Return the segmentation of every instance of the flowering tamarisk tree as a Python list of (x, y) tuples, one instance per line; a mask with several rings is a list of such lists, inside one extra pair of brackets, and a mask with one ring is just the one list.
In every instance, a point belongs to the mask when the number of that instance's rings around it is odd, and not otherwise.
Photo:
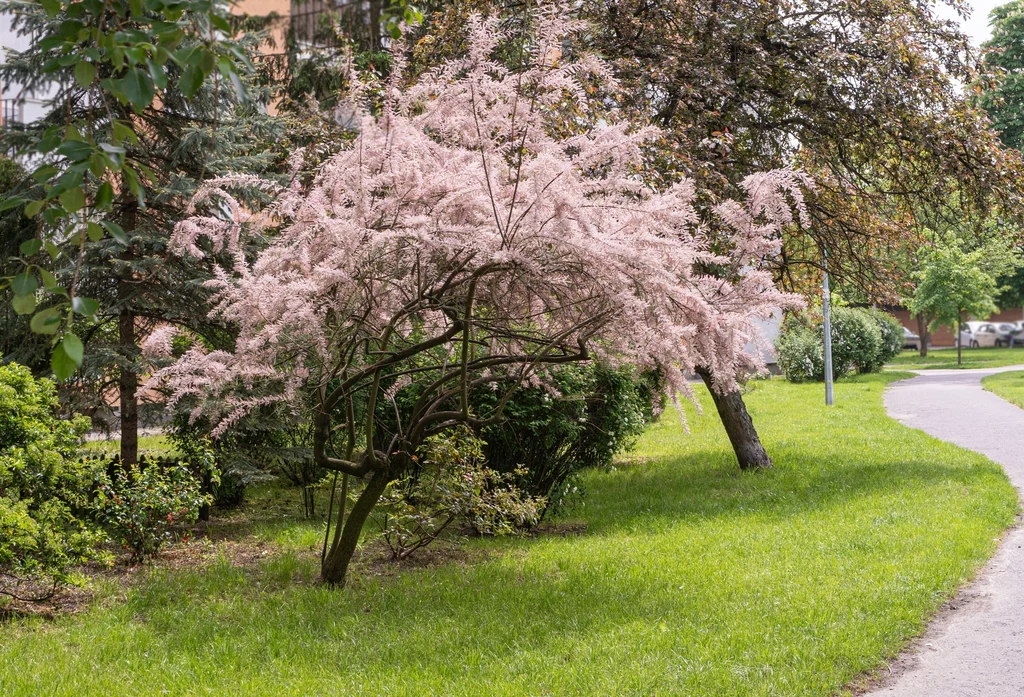
[[(348, 517), (342, 510), (321, 572), (325, 582), (342, 583), (365, 522), (388, 483), (415, 470), (418, 450), (427, 437), (461, 424), (477, 429), (502, 418), (503, 406), (519, 386), (542, 383), (546, 367), (598, 357), (663, 367), (672, 392), (690, 393), (683, 374), (701, 365), (712, 372), (717, 389), (732, 389), (739, 374), (763, 368), (759, 354), (744, 353), (743, 346), (758, 336), (754, 320), (801, 301), (777, 290), (761, 262), (778, 251), (778, 231), (802, 211), (802, 176), (785, 170), (759, 174), (743, 182), (746, 199), (718, 206), (715, 225), (729, 231), (726, 247), (713, 250), (691, 203), (695, 192), (688, 180), (658, 191), (645, 182), (644, 145), (660, 135), (656, 129), (616, 121), (612, 113), (587, 122), (587, 99), (595, 84), (614, 87), (606, 65), (588, 54), (562, 61), (563, 42), (580, 28), (556, 13), (537, 14), (519, 68), (511, 69), (494, 58), (504, 36), (495, 22), (474, 17), (469, 24), (468, 52), (402, 88), (401, 52), (373, 110), (360, 111), (355, 143), (321, 167), (312, 181), (279, 189), (272, 207), (254, 214), (240, 206), (231, 191), (256, 182), (240, 175), (210, 182), (195, 198), (195, 209), (212, 211), (179, 224), (173, 242), (181, 254), (201, 255), (211, 248), (236, 252), (234, 266), (219, 271), (213, 315), (241, 328), (234, 353), (193, 350), (158, 375), (176, 399), (195, 399), (198, 410), (217, 411), (221, 430), (262, 404), (314, 395), (316, 459), (322, 467), (366, 481)], [(238, 249), (244, 234), (265, 234), (272, 243), (250, 264)], [(470, 394), (483, 388), (497, 392), (496, 406), (487, 413), (474, 413)], [(371, 102), (365, 85), (355, 85), (354, 102)]]

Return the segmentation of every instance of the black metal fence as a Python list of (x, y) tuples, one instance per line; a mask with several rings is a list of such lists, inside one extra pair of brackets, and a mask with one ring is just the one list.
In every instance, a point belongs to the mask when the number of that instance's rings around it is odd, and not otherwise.
[(349, 42), (354, 43), (364, 49), (377, 50), (386, 45), (387, 39), (384, 33), (383, 13), (388, 4), (383, 0), (291, 0), (291, 10), (289, 20), (289, 39), (298, 47), (337, 48)]
[(0, 124), (6, 129), (23, 127), (24, 123), (24, 100), (18, 99), (0, 99)]

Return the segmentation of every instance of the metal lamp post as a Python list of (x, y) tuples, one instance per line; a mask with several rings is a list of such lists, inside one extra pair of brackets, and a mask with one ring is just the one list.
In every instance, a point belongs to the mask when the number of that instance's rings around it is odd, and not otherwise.
[(830, 298), (829, 278), (827, 270), (827, 254), (823, 249), (823, 303), (824, 325), (824, 364), (825, 398), (826, 405), (832, 406), (834, 402), (831, 331)]

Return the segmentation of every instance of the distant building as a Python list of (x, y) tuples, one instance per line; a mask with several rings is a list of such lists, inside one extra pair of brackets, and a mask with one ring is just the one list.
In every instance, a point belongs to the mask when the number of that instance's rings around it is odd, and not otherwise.
[[(30, 92), (18, 84), (0, 84), (0, 128), (16, 128), (44, 117), (51, 108), (51, 103), (56, 90), (56, 86), (39, 92)], [(31, 42), (31, 36), (18, 36), (13, 26), (14, 15), (0, 13), (0, 64), (6, 63), (8, 52), (26, 50)]]

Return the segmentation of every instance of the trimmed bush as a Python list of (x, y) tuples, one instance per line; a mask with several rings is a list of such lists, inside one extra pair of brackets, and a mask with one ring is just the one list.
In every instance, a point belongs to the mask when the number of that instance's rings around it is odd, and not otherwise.
[(779, 368), (787, 379), (793, 382), (824, 380), (824, 350), (821, 328), (812, 326), (803, 315), (792, 314), (787, 316), (775, 344)]
[(864, 372), (879, 372), (884, 365), (899, 355), (903, 348), (904, 342), (903, 327), (895, 317), (877, 308), (871, 308), (866, 311), (868, 316), (874, 321), (880, 335), (880, 349), (877, 357)]
[[(838, 379), (852, 372), (876, 372), (902, 348), (902, 329), (896, 320), (877, 310), (839, 307), (833, 310), (831, 326), (833, 369), (833, 378)], [(824, 380), (823, 318), (818, 314), (800, 313), (788, 316), (784, 322), (776, 346), (779, 366), (786, 378), (794, 382)]]

